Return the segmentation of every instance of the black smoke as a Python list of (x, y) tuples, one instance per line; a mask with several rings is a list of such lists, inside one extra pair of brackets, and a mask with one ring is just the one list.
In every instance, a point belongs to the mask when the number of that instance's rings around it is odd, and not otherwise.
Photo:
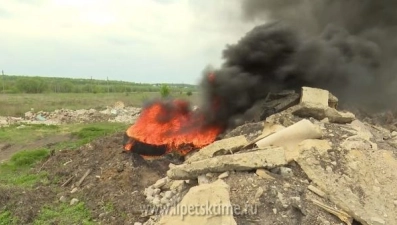
[[(275, 92), (287, 89), (299, 90), (302, 85), (327, 89), (337, 96), (343, 105), (355, 104), (373, 110), (379, 110), (395, 107), (397, 90), (396, 80), (397, 64), (397, 15), (397, 1), (393, 0), (257, 0), (242, 0), (242, 7), (245, 20), (266, 20), (267, 22), (254, 28), (234, 44), (227, 46), (223, 53), (224, 64), (219, 68), (205, 68), (201, 85), (204, 91), (204, 109), (210, 114), (212, 121), (221, 121), (227, 123), (249, 116), (253, 106), (270, 92)], [(220, 106), (214, 112), (213, 107), (214, 98), (219, 99)], [(216, 78), (212, 81), (208, 77), (209, 72), (214, 72)]]

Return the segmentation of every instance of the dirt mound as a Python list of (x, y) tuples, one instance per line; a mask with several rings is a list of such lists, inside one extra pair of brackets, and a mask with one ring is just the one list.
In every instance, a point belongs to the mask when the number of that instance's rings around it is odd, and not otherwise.
[[(55, 189), (48, 187), (48, 183), (38, 183), (31, 191), (25, 189), (17, 190), (11, 190), (4, 188), (0, 192), (0, 202), (7, 204), (11, 212), (19, 218), (21, 223), (29, 225), (38, 214), (40, 209), (43, 205), (61, 201), (68, 203), (75, 198), (84, 203), (91, 212), (93, 220), (105, 224), (132, 224), (137, 221), (146, 222), (147, 218), (141, 216), (143, 211), (142, 206), (146, 204), (143, 190), (157, 180), (164, 176), (170, 162), (167, 158), (151, 161), (146, 161), (132, 154), (123, 153), (121, 147), (122, 132), (100, 139), (74, 150), (64, 150), (54, 153), (47, 161), (40, 164), (31, 172), (36, 174), (39, 170), (48, 172), (47, 179), (60, 188)], [(77, 184), (87, 171), (91, 171), (79, 185)], [(0, 203), (0, 208), (4, 207)], [(53, 221), (55, 225), (58, 221)]]
[[(141, 206), (145, 204), (145, 197), (142, 192), (143, 189), (165, 175), (169, 163), (166, 159), (147, 162), (131, 154), (122, 153), (121, 144), (122, 133), (118, 133), (108, 137), (102, 138), (84, 146), (77, 150), (72, 150), (60, 151), (50, 158), (42, 169), (49, 171), (49, 180), (59, 179), (59, 186), (65, 185), (53, 197), (53, 201), (61, 198), (65, 201), (69, 201), (73, 198), (85, 202), (87, 207), (91, 210), (93, 218), (107, 224), (131, 224), (141, 220), (145, 221), (145, 218), (141, 218), (142, 211)], [(79, 181), (88, 170), (90, 172), (78, 187)]]

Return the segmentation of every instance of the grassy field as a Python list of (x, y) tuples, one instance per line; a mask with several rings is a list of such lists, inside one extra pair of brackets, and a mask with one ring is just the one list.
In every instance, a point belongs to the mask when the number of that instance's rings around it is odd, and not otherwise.
[[(95, 94), (91, 93), (58, 93), (36, 94), (0, 94), (0, 116), (23, 116), (25, 112), (29, 111), (32, 107), (36, 111), (51, 111), (62, 108), (73, 109), (106, 108), (104, 107), (113, 105), (116, 101), (120, 101), (124, 102), (126, 106), (141, 106), (144, 101), (161, 96), (158, 92), (133, 92), (131, 93), (99, 93)], [(172, 94), (173, 97), (184, 98), (196, 103), (198, 100), (197, 92), (191, 96), (187, 96), (186, 94), (177, 92)]]
[(66, 134), (75, 134), (75, 136), (84, 140), (89, 139), (88, 141), (91, 141), (90, 137), (86, 135), (92, 135), (94, 139), (96, 136), (101, 134), (101, 131), (105, 135), (109, 133), (116, 132), (122, 130), (127, 129), (129, 125), (124, 124), (120, 123), (98, 122), (99, 123), (87, 124), (73, 124), (55, 125), (33, 124), (28, 125), (22, 129), (17, 125), (12, 125), (8, 127), (0, 127), (0, 143), (19, 144), (25, 144), (41, 138), (45, 138), (55, 134), (59, 135)]

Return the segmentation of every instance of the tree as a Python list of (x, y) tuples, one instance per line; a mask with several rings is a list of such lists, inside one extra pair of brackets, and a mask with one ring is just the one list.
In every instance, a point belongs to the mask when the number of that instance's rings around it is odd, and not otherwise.
[(170, 94), (170, 90), (168, 86), (164, 84), (164, 85), (161, 86), (160, 91), (161, 97), (162, 97), (164, 98), (169, 96)]
[(60, 92), (65, 93), (71, 93), (73, 89), (73, 85), (74, 86), (72, 82), (70, 81), (64, 81), (60, 82)]
[(48, 89), (48, 85), (45, 81), (44, 79), (38, 78), (19, 78), (16, 83), (16, 86), (20, 92), (27, 93), (42, 93)]
[(192, 90), (191, 92), (190, 90), (186, 92), (187, 97), (188, 96), (191, 96), (192, 94)]

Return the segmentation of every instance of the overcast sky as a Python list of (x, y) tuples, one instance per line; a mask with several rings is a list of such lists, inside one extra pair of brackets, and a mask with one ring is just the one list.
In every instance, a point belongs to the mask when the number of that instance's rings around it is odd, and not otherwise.
[(208, 64), (217, 65), (221, 63), (221, 54), (226, 44), (236, 43), (254, 25), (241, 22), (239, 0), (49, 0), (2, 0), (0, 7), (0, 68), (7, 74), (52, 76), (59, 77), (87, 78), (104, 79), (121, 80), (137, 82), (174, 82), (197, 83), (203, 69)]

